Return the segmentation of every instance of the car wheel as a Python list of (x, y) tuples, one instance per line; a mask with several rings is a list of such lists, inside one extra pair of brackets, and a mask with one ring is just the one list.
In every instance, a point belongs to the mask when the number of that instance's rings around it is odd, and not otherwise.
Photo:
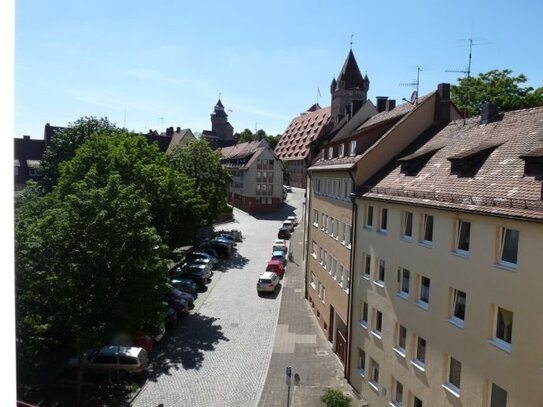
[(128, 381), (130, 377), (129, 373), (125, 370), (119, 370), (117, 373), (116, 378), (120, 381)]

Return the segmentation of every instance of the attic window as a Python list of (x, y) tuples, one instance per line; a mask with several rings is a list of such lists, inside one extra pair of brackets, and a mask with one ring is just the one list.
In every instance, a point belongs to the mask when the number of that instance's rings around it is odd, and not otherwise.
[(328, 159), (332, 159), (333, 157), (333, 148), (331, 145), (328, 149)]
[(533, 177), (538, 180), (543, 179), (543, 146), (526, 154), (519, 157), (525, 161), (524, 176), (528, 176)]
[(474, 177), (490, 155), (501, 143), (491, 145), (487, 144), (478, 146), (460, 153), (454, 156), (448, 157), (447, 158), (451, 163), (451, 175), (456, 175), (459, 177)]
[(401, 165), (401, 173), (408, 176), (416, 176), (420, 171), (437, 151), (443, 147), (438, 147), (432, 149), (419, 151), (407, 156), (398, 159)]
[(338, 149), (338, 156), (339, 158), (343, 158), (344, 156), (344, 149), (345, 145), (342, 143), (343, 144), (339, 144)]

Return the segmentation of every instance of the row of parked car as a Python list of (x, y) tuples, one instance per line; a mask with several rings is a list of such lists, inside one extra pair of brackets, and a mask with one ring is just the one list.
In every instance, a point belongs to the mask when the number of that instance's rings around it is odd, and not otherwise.
[(275, 292), (279, 285), (279, 281), (284, 275), (286, 269), (287, 261), (289, 254), (289, 245), (286, 239), (290, 239), (291, 235), (298, 223), (296, 216), (289, 216), (284, 222), (278, 233), (278, 239), (274, 240), (272, 248), (272, 258), (268, 261), (265, 272), (260, 275), (257, 284), (257, 292)]
[[(146, 368), (148, 361), (148, 354), (153, 350), (153, 345), (164, 337), (167, 326), (173, 326), (177, 321), (179, 317), (187, 313), (194, 308), (194, 302), (199, 292), (204, 291), (214, 273), (213, 269), (219, 264), (220, 260), (231, 256), (237, 244), (232, 234), (225, 232), (216, 234), (213, 238), (202, 243), (198, 247), (186, 254), (183, 261), (173, 266), (169, 271), (171, 286), (164, 299), (167, 304), (164, 322), (159, 325), (153, 334), (137, 333), (118, 335), (108, 344), (99, 349), (84, 353), (83, 366), (86, 371), (106, 374), (119, 379), (126, 379), (131, 376), (141, 374)], [(77, 358), (71, 358), (68, 364), (71, 368), (76, 367), (78, 363)], [(241, 241), (241, 234), (237, 236)]]

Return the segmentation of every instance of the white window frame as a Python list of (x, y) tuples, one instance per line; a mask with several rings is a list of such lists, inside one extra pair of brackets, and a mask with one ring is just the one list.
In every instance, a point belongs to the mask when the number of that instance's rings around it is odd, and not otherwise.
[(384, 259), (378, 259), (377, 265), (377, 269), (375, 275), (375, 279), (374, 283), (380, 287), (384, 287), (385, 285), (385, 281), (386, 267), (386, 263)]
[(369, 306), (367, 302), (361, 300), (360, 305), (360, 318), (359, 323), (363, 328), (367, 329), (368, 325)]
[[(421, 243), (428, 246), (432, 246), (433, 244), (433, 239), (434, 221), (434, 215), (424, 214), (423, 219), (422, 236)], [(432, 227), (432, 233), (431, 238), (432, 240), (427, 240), (426, 237), (426, 233), (428, 225), (428, 220), (431, 219)]]
[[(447, 366), (447, 381), (442, 386), (453, 395), (458, 398), (460, 397), (461, 377), (462, 366), (461, 362), (449, 355)], [(458, 384), (452, 383), (451, 381), (451, 377), (453, 361), (458, 363), (460, 370), (458, 380)]]
[(366, 253), (363, 253), (363, 261), (364, 261), (363, 265), (362, 278), (367, 279), (365, 280), (370, 280), (371, 274), (371, 255)]
[(338, 158), (343, 158), (345, 154), (345, 147), (344, 143), (342, 143), (338, 145)]
[(370, 205), (366, 205), (365, 222), (364, 228), (371, 230), (373, 229), (374, 217), (374, 206)]
[(316, 259), (317, 257), (317, 249), (318, 247), (316, 241), (313, 240), (312, 243), (311, 249), (311, 253), (312, 257)]
[(371, 332), (374, 336), (381, 340), (382, 337), (383, 319), (384, 317), (382, 311), (375, 309), (374, 308), (373, 317), (373, 328)]
[[(512, 344), (512, 339), (514, 316), (514, 312), (502, 307), (495, 305), (494, 307), (493, 328), (492, 333), (493, 331), (493, 336), (490, 342), (497, 347), (509, 353), (511, 352)], [(508, 342), (506, 339), (498, 337), (498, 328), (499, 328), (498, 324), (499, 310), (502, 309), (507, 312), (511, 313), (511, 318), (510, 339)]]
[(314, 273), (312, 272), (311, 271), (310, 278), (310, 285), (315, 291), (316, 289), (316, 277)]
[(351, 240), (352, 226), (346, 224), (345, 229), (345, 246), (349, 249), (351, 249)]
[(352, 140), (351, 140), (349, 144), (349, 156), (355, 156), (356, 154), (356, 147), (357, 143), (356, 139)]
[(362, 377), (365, 377), (366, 373), (365, 367), (366, 361), (366, 353), (363, 349), (359, 348), (358, 347), (359, 352), (358, 357), (358, 366), (357, 370), (358, 374)]
[[(401, 267), (398, 270), (398, 290), (397, 295), (407, 300), (409, 299), (410, 288), (411, 282), (411, 271), (405, 268)], [(404, 277), (407, 273), (407, 291), (404, 290)]]
[[(430, 292), (431, 284), (430, 278), (423, 275), (418, 275), (418, 292), (417, 305), (426, 310), (428, 309), (429, 305)], [(423, 297), (425, 286), (423, 283), (426, 279), (428, 282), (427, 294), (428, 294), (426, 299), (423, 298)]]
[[(414, 345), (414, 353), (412, 361), (411, 359), (411, 364), (420, 370), (425, 372), (425, 366), (427, 357), (427, 342), (424, 338), (415, 335)], [(419, 353), (421, 346), (421, 341), (425, 342), (424, 343), (423, 348), (422, 359), (420, 359), (421, 354)]]
[(409, 211), (404, 211), (402, 225), (402, 238), (405, 240), (411, 241), (413, 237), (413, 216), (414, 218), (413, 212)]
[[(464, 291), (453, 288), (451, 288), (451, 292), (450, 315), (448, 321), (454, 325), (460, 328), (464, 328), (465, 318), (466, 309), (467, 295)], [(464, 318), (461, 318), (456, 315), (456, 310), (458, 303), (458, 299), (462, 297), (462, 293), (464, 296)]]
[(396, 407), (402, 407), (403, 405), (404, 393), (404, 388), (402, 383), (397, 380), (393, 378), (393, 389), (392, 393), (391, 406)]
[[(518, 259), (518, 253), (520, 237), (520, 231), (515, 229), (511, 229), (502, 227), (500, 229), (500, 238), (499, 255), (498, 264), (505, 267), (513, 269), (517, 269)], [(516, 232), (517, 238), (516, 245), (515, 252), (516, 250), (515, 257), (515, 262), (511, 262), (503, 259), (504, 253), (504, 249), (507, 237), (507, 232)]]
[(349, 293), (350, 277), (350, 272), (347, 268), (343, 267), (343, 271), (344, 275), (342, 279), (342, 286), (343, 290), (347, 293)]
[(318, 225), (319, 215), (319, 211), (317, 209), (313, 209), (313, 226), (317, 227), (318, 229), (319, 223)]
[(374, 359), (370, 358), (370, 379), (368, 383), (375, 391), (379, 391), (379, 384), (380, 368), (379, 363), (374, 360)]
[[(386, 233), (387, 232), (388, 224), (388, 208), (384, 207), (380, 209), (379, 220), (379, 227), (378, 231), (382, 233)], [(385, 221), (383, 226), (383, 220)]]
[[(456, 234), (455, 243), (455, 251), (456, 253), (464, 256), (468, 256), (470, 251), (471, 237), (471, 222), (459, 219), (457, 222)], [(460, 248), (460, 238), (462, 234), (463, 228), (464, 225), (468, 225), (469, 230), (467, 238), (467, 250), (462, 248)]]
[(328, 149), (328, 159), (332, 159), (333, 157), (333, 146), (329, 146)]
[[(396, 329), (395, 344), (394, 351), (404, 358), (406, 357), (407, 339), (407, 328), (404, 326), (398, 323), (396, 323)], [(403, 337), (404, 346), (401, 345), (401, 340)], [(404, 331), (404, 335), (402, 335), (402, 330)]]

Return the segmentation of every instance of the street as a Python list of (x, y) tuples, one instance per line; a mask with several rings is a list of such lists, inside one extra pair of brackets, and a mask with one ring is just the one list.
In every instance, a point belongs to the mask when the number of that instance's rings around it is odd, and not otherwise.
[[(165, 406), (254, 406), (258, 404), (267, 374), (273, 349), (282, 293), (280, 289), (277, 294), (258, 296), (256, 286), (257, 278), (264, 270), (271, 255), (272, 243), (282, 222), (287, 216), (296, 214), (301, 222), (303, 208), (304, 190), (295, 189), (288, 196), (286, 203), (279, 212), (253, 216), (234, 208), (235, 222), (218, 225), (218, 229), (237, 229), (242, 231), (244, 242), (238, 243), (237, 252), (216, 271), (207, 291), (200, 294), (195, 303), (195, 308), (173, 328), (151, 353), (148, 380), (133, 401), (133, 406), (157, 406), (161, 403)], [(282, 285), (289, 278), (287, 269)]]

